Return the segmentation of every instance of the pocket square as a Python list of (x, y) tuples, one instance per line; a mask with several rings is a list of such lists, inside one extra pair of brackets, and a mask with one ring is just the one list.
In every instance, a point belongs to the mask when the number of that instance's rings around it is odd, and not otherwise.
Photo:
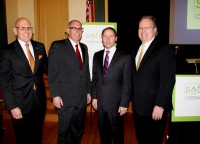
[(42, 54), (41, 56), (40, 54), (38, 58), (41, 59), (42, 58)]

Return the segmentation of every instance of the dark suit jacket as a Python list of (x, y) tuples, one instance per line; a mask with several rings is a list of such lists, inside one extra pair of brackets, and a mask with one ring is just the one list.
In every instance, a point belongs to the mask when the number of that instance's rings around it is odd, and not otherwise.
[(60, 96), (64, 102), (64, 106), (75, 106), (79, 104), (84, 104), (85, 106), (87, 102), (86, 95), (91, 92), (90, 81), (89, 64), (89, 60), (87, 47), (85, 44), (81, 43), (80, 44), (82, 52), (83, 58), (83, 66), (82, 70), (80, 69), (78, 59), (76, 56), (74, 49), (69, 39), (67, 37), (67, 39), (56, 41), (54, 41), (51, 45), (48, 56), (49, 64), (48, 78), (49, 82), (51, 97), (52, 99), (56, 96)]
[[(46, 95), (44, 85), (43, 76), (43, 72), (47, 72), (47, 57), (45, 49), (44, 44), (31, 40), (32, 45), (33, 47), (35, 58), (35, 65), (34, 74), (32, 73), (28, 60), (25, 55), (20, 44), (19, 45), (18, 39), (10, 44), (5, 48), (1, 50), (0, 55), (0, 81), (2, 90), (6, 105), (8, 110), (10, 110), (14, 108), (19, 107), (21, 108), (23, 114), (26, 113), (30, 112), (30, 111), (35, 104), (42, 106), (46, 111)], [(37, 90), (36, 89), (38, 97), (33, 97), (33, 87), (34, 83), (35, 83)]]
[[(169, 46), (168, 45), (164, 46), (160, 45), (157, 38), (155, 38), (152, 42), (144, 55), (142, 60), (138, 69), (138, 71), (136, 71), (136, 67), (134, 65), (134, 75), (133, 79), (134, 83), (133, 104), (135, 110), (138, 114), (143, 116), (150, 115), (152, 114), (153, 108), (156, 105), (162, 107), (167, 110), (168, 108), (168, 110), (172, 108), (172, 93), (175, 82), (175, 54), (173, 49)], [(134, 62), (135, 64), (135, 57), (137, 53), (137, 50), (133, 52)]]
[(113, 57), (109, 66), (108, 71), (105, 77), (103, 75), (103, 56), (104, 50), (99, 51), (94, 54), (93, 63), (93, 68), (92, 89), (92, 98), (97, 100), (98, 105), (97, 103), (98, 108), (101, 108), (108, 112), (117, 112), (119, 107), (120, 106), (128, 108), (131, 95), (132, 85), (133, 65), (131, 56), (122, 52), (117, 49)]

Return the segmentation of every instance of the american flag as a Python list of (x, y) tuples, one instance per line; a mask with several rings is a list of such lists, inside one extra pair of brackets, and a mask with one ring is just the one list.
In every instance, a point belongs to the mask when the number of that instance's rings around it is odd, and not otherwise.
[(94, 22), (95, 21), (94, 18), (95, 20), (94, 15), (94, 0), (86, 0), (86, 22)]

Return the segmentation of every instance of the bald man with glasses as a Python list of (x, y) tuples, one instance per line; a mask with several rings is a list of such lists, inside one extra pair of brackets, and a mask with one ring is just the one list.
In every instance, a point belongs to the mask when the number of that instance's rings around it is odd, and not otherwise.
[(47, 73), (48, 68), (47, 67), (47, 57), (44, 45), (45, 44), (32, 40), (33, 29), (29, 20), (22, 17), (17, 19), (14, 26), (13, 31), (17, 39), (13, 42), (7, 45), (0, 53), (0, 81), (1, 87), (6, 105), (7, 108), (12, 117), (15, 135), (17, 144), (42, 144), (42, 133), (43, 125), (46, 112), (46, 95), (43, 78), (43, 73)]
[(52, 42), (49, 52), (48, 58), (49, 60), (49, 75), (48, 75), (51, 97), (53, 101), (53, 105), (56, 107), (58, 114), (58, 144), (80, 144), (84, 130), (85, 117), (86, 113), (86, 106), (90, 103), (91, 99), (90, 91), (90, 83), (89, 62), (88, 49), (86, 45), (80, 42), (82, 36), (83, 30), (81, 22), (77, 20), (73, 20), (69, 22), (67, 30), (68, 37), (65, 39)]

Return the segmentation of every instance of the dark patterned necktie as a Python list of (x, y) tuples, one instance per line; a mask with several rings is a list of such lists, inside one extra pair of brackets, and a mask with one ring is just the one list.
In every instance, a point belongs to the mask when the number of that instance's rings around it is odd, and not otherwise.
[(76, 49), (76, 55), (78, 59), (80, 67), (81, 70), (83, 65), (82, 61), (79, 49), (78, 50), (78, 45), (77, 44), (75, 45)]
[(111, 51), (106, 51), (106, 55), (104, 61), (104, 68), (103, 66), (104, 77), (106, 75), (108, 70), (109, 64), (109, 52)]

